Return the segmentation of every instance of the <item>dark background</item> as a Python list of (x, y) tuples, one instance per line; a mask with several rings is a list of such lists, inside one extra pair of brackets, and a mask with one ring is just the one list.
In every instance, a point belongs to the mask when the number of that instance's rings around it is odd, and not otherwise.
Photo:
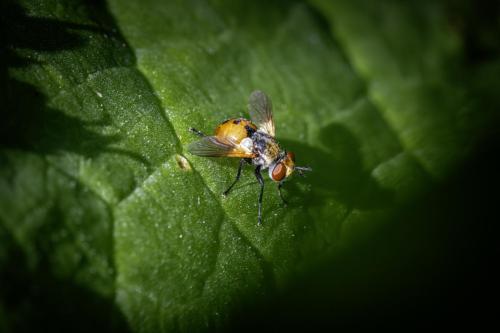
[(500, 150), (500, 140), (485, 141), (464, 166), (446, 182), (433, 191), (422, 196), (421, 200), (404, 207), (386, 226), (351, 250), (343, 253), (318, 270), (305, 277), (284, 295), (279, 295), (273, 300), (242, 311), (234, 324), (234, 331), (254, 331), (258, 329), (293, 331), (325, 328), (360, 329), (394, 328), (403, 330), (416, 329), (467, 329), (476, 330), (497, 327), (499, 310), (498, 300), (500, 295), (498, 267), (499, 254), (498, 237), (500, 231), (497, 210), (499, 196), (495, 193), (500, 183), (500, 161), (496, 158)]

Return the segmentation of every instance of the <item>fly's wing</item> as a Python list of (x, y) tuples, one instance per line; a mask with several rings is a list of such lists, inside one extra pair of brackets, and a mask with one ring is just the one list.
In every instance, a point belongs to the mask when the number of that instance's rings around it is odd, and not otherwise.
[(244, 150), (238, 145), (229, 140), (222, 138), (214, 136), (205, 136), (199, 140), (192, 143), (188, 147), (189, 152), (194, 155), (206, 157), (232, 157), (249, 158), (253, 158), (254, 155)]
[(260, 130), (274, 137), (275, 135), (275, 129), (272, 112), (272, 105), (271, 101), (267, 95), (261, 91), (255, 91), (250, 94), (249, 100), (249, 112), (252, 122), (257, 125)]

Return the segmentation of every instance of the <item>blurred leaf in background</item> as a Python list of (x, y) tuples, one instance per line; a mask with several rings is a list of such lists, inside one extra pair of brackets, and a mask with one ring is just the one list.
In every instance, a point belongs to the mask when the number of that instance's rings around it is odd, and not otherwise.
[[(472, 245), (484, 235), (479, 231), (469, 244), (470, 252), (454, 250), (477, 215), (468, 213), (479, 207), (483, 213), (488, 207), (475, 194), (487, 195), (476, 183), (499, 180), (484, 157), (494, 153), (489, 141), (497, 132), (500, 78), (498, 5), (493, 2), (310, 1), (107, 1), (47, 0), (37, 1), (2, 1), (0, 71), (2, 114), (0, 147), (0, 331), (61, 330), (95, 330), (144, 332), (191, 331), (283, 327), (310, 322), (346, 325), (384, 321), (385, 316), (410, 320), (429, 313), (427, 320), (447, 320), (434, 314), (443, 307), (452, 314), (452, 286), (439, 299), (434, 293), (458, 271), (455, 261), (467, 252), (472, 265), (475, 252), (487, 253), (491, 247), (476, 249)], [(298, 163), (314, 169), (305, 179), (294, 178), (284, 186), (289, 207), (282, 207), (273, 183), (266, 181), (262, 227), (257, 225), (257, 185), (249, 167), (228, 199), (219, 195), (235, 177), (237, 160), (197, 158), (188, 154), (185, 147), (196, 138), (187, 130), (192, 126), (209, 133), (221, 121), (230, 117), (247, 117), (246, 100), (252, 90), (263, 89), (273, 100), (278, 139), (286, 149), (296, 152)], [(423, 311), (419, 308), (438, 298), (441, 305)], [(481, 170), (480, 177), (460, 185), (474, 171)], [(467, 286), (465, 278), (449, 285)], [(481, 224), (491, 234), (486, 216)]]

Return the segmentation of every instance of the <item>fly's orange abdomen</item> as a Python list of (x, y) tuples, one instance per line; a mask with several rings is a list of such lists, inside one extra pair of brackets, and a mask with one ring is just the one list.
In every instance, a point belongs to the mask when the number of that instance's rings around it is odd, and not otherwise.
[(226, 138), (236, 143), (240, 143), (243, 139), (251, 136), (258, 128), (250, 121), (243, 118), (236, 118), (234, 119), (229, 119), (225, 121), (218, 126), (215, 131), (215, 136), (219, 137)]

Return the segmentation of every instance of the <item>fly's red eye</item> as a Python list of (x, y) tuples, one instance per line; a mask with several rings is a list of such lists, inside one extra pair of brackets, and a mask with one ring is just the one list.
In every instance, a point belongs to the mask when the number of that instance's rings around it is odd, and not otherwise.
[(283, 163), (279, 162), (281, 163), (275, 164), (277, 165), (273, 168), (272, 175), (273, 180), (277, 181), (281, 181), (286, 175), (286, 168)]
[(287, 157), (294, 162), (295, 162), (295, 154), (292, 152), (287, 152)]

